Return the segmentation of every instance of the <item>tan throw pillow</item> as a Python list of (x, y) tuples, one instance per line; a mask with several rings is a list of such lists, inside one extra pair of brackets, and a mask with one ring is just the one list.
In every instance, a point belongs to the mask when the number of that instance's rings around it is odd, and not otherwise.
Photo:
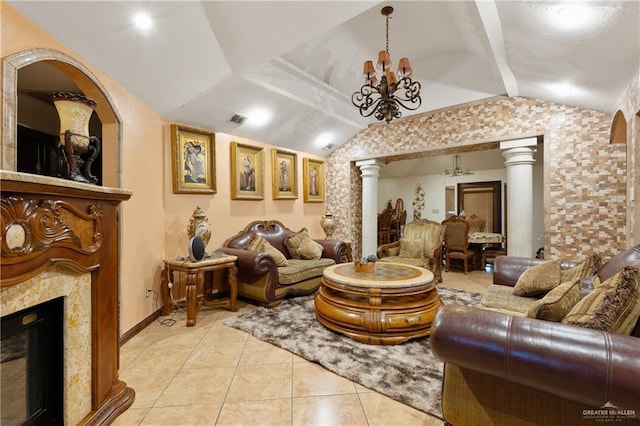
[(285, 245), (290, 254), (293, 259), (299, 259), (301, 258), (298, 252), (298, 248), (302, 242), (306, 238), (310, 238), (310, 237), (306, 228), (302, 228), (299, 232), (293, 234), (285, 240)]
[(560, 260), (550, 260), (534, 266), (524, 271), (518, 279), (513, 289), (512, 294), (516, 296), (523, 296), (527, 297), (545, 294), (550, 290), (557, 286), (560, 282)]
[(265, 239), (261, 236), (257, 235), (245, 246), (246, 251), (247, 250), (258, 252), (265, 252), (273, 257), (275, 261), (277, 266), (288, 266), (288, 262), (285, 256), (276, 248), (272, 245)]
[(399, 256), (407, 258), (422, 258), (423, 257), (424, 240), (420, 239), (416, 240), (412, 240), (401, 238), (400, 243)]
[(262, 247), (265, 241), (266, 241), (262, 236), (255, 234), (254, 234), (250, 241), (245, 245), (244, 249), (251, 251), (262, 251)]
[(288, 266), (288, 260), (277, 248), (272, 245), (265, 239), (262, 247), (262, 251), (266, 252), (272, 256), (276, 262), (277, 266), (281, 267), (284, 266)]
[(608, 279), (577, 303), (563, 319), (562, 323), (621, 334), (630, 334), (640, 315), (640, 290), (638, 281), (640, 273), (636, 267), (626, 267), (621, 271)]
[(588, 257), (584, 261), (572, 268), (561, 270), (561, 282), (575, 281), (577, 279), (579, 280), (585, 277), (589, 276), (593, 276), (601, 266), (601, 260), (600, 256), (596, 252)]
[(322, 245), (314, 241), (310, 238), (304, 238), (299, 246), (297, 251), (301, 259), (309, 260), (311, 259), (316, 260), (320, 259), (324, 248)]
[(526, 314), (526, 317), (549, 321), (560, 322), (579, 300), (580, 294), (580, 280), (564, 282), (551, 290), (541, 299), (533, 303), (529, 308)]

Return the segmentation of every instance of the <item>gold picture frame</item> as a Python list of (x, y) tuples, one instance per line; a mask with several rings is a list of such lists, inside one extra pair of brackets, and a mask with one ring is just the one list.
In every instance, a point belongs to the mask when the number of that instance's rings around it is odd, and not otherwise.
[(272, 175), (272, 197), (274, 200), (285, 199), (298, 199), (297, 158), (297, 154), (290, 152), (277, 149), (271, 149)]
[(215, 144), (215, 134), (208, 131), (171, 124), (173, 193), (187, 193), (216, 194)]
[(304, 202), (310, 203), (313, 202), (325, 202), (325, 186), (324, 165), (324, 161), (315, 160), (308, 158), (303, 158), (303, 176), (304, 198)]
[(231, 195), (232, 199), (262, 200), (264, 197), (264, 149), (231, 141)]

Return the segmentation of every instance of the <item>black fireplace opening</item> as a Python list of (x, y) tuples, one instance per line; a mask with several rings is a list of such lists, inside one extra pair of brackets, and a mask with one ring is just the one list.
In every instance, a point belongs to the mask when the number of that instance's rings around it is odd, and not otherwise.
[(1, 318), (0, 363), (0, 373), (2, 377), (2, 398), (0, 423), (30, 425), (48, 425), (63, 424), (63, 379), (64, 375), (63, 346), (63, 314), (64, 298), (61, 297)]

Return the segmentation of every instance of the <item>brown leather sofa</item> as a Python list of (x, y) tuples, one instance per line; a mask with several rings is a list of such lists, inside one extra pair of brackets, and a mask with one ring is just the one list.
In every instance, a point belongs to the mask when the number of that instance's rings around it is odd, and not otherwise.
[[(253, 300), (266, 307), (274, 307), (281, 303), (285, 297), (310, 294), (316, 291), (320, 284), (324, 268), (333, 264), (346, 262), (347, 256), (347, 245), (344, 241), (313, 239), (324, 247), (320, 260), (305, 260), (293, 259), (285, 244), (285, 240), (295, 233), (276, 220), (253, 221), (236, 235), (226, 240), (220, 250), (225, 253), (237, 256), (238, 276), (238, 292), (240, 296)], [(250, 251), (244, 248), (255, 235), (260, 235), (281, 252), (288, 260), (289, 266), (278, 267), (273, 256), (265, 252)]]
[[(640, 424), (640, 319), (630, 336), (511, 315), (478, 308), (449, 304), (440, 309), (433, 322), (430, 343), (434, 354), (445, 363), (442, 392), (442, 410), (445, 421), (456, 426), (469, 425), (595, 425), (604, 422), (619, 424)], [(534, 261), (500, 256), (496, 260), (493, 284), (514, 286), (518, 276)], [(596, 274), (604, 281), (627, 265), (640, 266), (640, 245), (616, 256), (599, 268)], [(589, 280), (583, 280), (583, 288), (589, 292)]]

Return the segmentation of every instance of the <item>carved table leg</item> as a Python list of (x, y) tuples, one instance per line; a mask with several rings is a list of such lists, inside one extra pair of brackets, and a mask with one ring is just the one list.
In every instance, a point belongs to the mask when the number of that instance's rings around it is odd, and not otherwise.
[(228, 268), (229, 297), (229, 306), (231, 311), (236, 312), (237, 310), (237, 300), (238, 290), (237, 271), (237, 267), (234, 265)]
[(197, 273), (192, 271), (187, 272), (186, 287), (186, 294), (187, 316), (187, 326), (195, 326), (196, 322), (197, 310)]

